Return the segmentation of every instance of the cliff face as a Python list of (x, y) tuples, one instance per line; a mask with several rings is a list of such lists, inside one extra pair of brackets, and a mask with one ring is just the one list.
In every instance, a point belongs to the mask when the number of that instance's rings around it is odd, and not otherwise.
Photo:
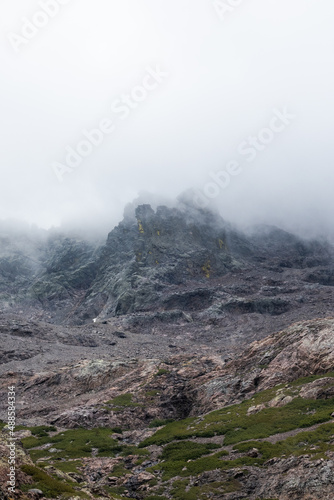
[[(205, 288), (225, 283), (223, 278), (232, 274), (243, 275), (241, 287), (245, 296), (251, 278), (246, 274), (257, 270), (262, 273), (273, 272), (278, 278), (298, 274), (309, 283), (331, 286), (333, 251), (328, 245), (317, 242), (307, 242), (276, 228), (260, 228), (250, 237), (235, 230), (218, 215), (211, 212), (185, 207), (181, 209), (160, 207), (155, 211), (148, 205), (141, 205), (132, 213), (126, 214), (124, 220), (111, 231), (105, 244), (99, 247), (79, 239), (54, 234), (42, 240), (30, 237), (29, 241), (17, 240), (14, 244), (8, 236), (1, 239), (0, 256), (0, 282), (2, 293), (2, 307), (6, 291), (8, 295), (7, 306), (14, 304), (57, 308), (59, 304), (73, 322), (89, 321), (97, 317), (105, 318), (152, 310), (173, 308), (173, 291), (188, 293), (188, 289)], [(184, 298), (184, 306), (189, 310), (199, 308), (198, 300), (192, 305), (192, 294)], [(203, 298), (202, 309), (214, 302), (207, 294)], [(55, 322), (66, 321), (64, 314), (53, 318)], [(9, 300), (15, 287), (21, 291)]]
[[(135, 217), (128, 217), (110, 233), (98, 264), (99, 271), (86, 300), (88, 306), (95, 307), (94, 313), (104, 318), (165, 308), (166, 297), (171, 289), (184, 288), (189, 284), (205, 284), (210, 280), (222, 277), (228, 272), (242, 268), (244, 256), (252, 257), (252, 245), (245, 237), (230, 229), (222, 219), (209, 212), (189, 211), (184, 212), (160, 206), (155, 213), (149, 205), (143, 205), (136, 208)], [(102, 310), (94, 305), (100, 303), (104, 304)]]
[[(305, 269), (329, 265), (333, 256), (331, 247), (315, 242), (306, 242), (275, 228), (260, 228), (250, 237), (235, 230), (219, 216), (208, 211), (195, 210), (188, 207), (183, 210), (159, 207), (155, 213), (149, 205), (143, 205), (136, 208), (135, 217), (128, 216), (110, 233), (98, 264), (97, 276), (85, 299), (85, 307), (92, 308), (91, 313), (102, 319), (114, 316), (157, 310), (168, 310), (179, 308), (187, 310), (205, 310), (215, 302), (214, 294), (201, 290), (224, 282), (224, 276), (236, 274), (242, 276), (248, 271), (261, 271), (272, 270), (279, 275), (287, 269)], [(257, 306), (248, 305), (250, 312), (256, 312)]]
[[(23, 311), (31, 317), (39, 317), (57, 324), (81, 324), (123, 318), (130, 328), (142, 330), (194, 321), (213, 325), (226, 316), (227, 331), (230, 324), (252, 322), (256, 319), (259, 329), (268, 334), (298, 319), (328, 315), (328, 304), (332, 297), (333, 249), (325, 243), (304, 241), (279, 229), (263, 227), (248, 235), (236, 231), (217, 214), (185, 206), (177, 208), (158, 207), (155, 212), (149, 205), (141, 205), (133, 212), (126, 213), (123, 221), (111, 231), (105, 244), (100, 246), (74, 238), (54, 234), (40, 242), (30, 238), (29, 244), (16, 242), (15, 252), (11, 240), (2, 238), (0, 253), (1, 310)], [(314, 301), (315, 294), (324, 296), (322, 301)]]

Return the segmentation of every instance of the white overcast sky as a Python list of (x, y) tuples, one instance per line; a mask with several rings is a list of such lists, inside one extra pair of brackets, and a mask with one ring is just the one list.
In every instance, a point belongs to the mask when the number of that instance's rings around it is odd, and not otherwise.
[[(15, 51), (8, 36), (20, 35), (26, 18), (32, 20), (48, 0), (2, 0), (0, 6), (0, 47), (1, 63), (0, 98), (1, 176), (0, 219), (10, 218), (23, 219), (47, 228), (53, 225), (79, 223), (84, 226), (99, 222), (109, 229), (121, 218), (124, 206), (142, 191), (148, 191), (160, 197), (174, 197), (184, 190), (194, 187), (202, 191), (210, 180), (209, 174), (224, 169), (229, 160), (243, 161), (242, 171), (215, 200), (225, 218), (239, 222), (271, 222), (291, 227), (296, 224), (305, 229), (316, 224), (325, 230), (332, 228), (334, 201), (333, 191), (334, 69), (334, 0), (245, 0), (220, 19), (211, 0), (72, 0), (59, 7), (59, 12), (25, 44)], [(52, 168), (54, 162), (64, 162), (67, 146), (75, 147), (83, 138), (83, 130), (95, 128), (105, 118), (114, 118), (115, 130), (60, 184)], [(170, 75), (123, 121), (111, 111), (112, 102), (142, 83), (148, 68), (158, 66)], [(283, 110), (285, 106), (296, 118), (250, 163), (240, 156), (238, 145), (267, 127), (273, 116), (273, 109)]]

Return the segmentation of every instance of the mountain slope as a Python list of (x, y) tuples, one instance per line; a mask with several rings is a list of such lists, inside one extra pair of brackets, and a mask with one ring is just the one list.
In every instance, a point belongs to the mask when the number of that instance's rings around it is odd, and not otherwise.
[[(334, 333), (334, 319), (324, 319), (295, 324), (283, 331), (252, 344), (246, 352), (227, 363), (217, 356), (181, 356), (157, 360), (110, 361), (94, 359), (30, 374), (25, 371), (3, 375), (1, 379), (2, 391), (10, 384), (15, 384), (21, 396), (18, 415), (24, 426), (16, 433), (31, 458), (20, 458), (20, 491), (37, 488), (45, 492), (46, 498), (59, 498), (59, 491), (69, 492), (71, 497), (83, 495), (111, 498), (199, 500), (214, 499), (288, 499), (331, 500), (334, 492), (334, 375), (333, 371)], [(5, 453), (6, 431), (1, 436), (0, 453)], [(0, 460), (0, 481), (4, 465)], [(24, 493), (19, 493), (17, 498), (24, 498)], [(36, 427), (36, 421), (45, 426)]]

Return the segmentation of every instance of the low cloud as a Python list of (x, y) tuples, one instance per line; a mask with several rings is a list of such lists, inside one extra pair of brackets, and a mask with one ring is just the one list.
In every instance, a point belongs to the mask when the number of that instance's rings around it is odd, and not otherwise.
[[(19, 0), (5, 3), (0, 9), (1, 53), (4, 72), (0, 84), (2, 142), (0, 219), (17, 219), (46, 228), (57, 226), (107, 232), (122, 218), (124, 207), (146, 191), (156, 200), (175, 200), (180, 193), (192, 189), (202, 202), (219, 210), (223, 217), (244, 227), (254, 223), (271, 223), (305, 234), (333, 234), (333, 159), (332, 136), (334, 109), (332, 94), (334, 71), (331, 64), (334, 35), (332, 28), (333, 3), (329, 0), (320, 3), (315, 0), (277, 3), (264, 0), (236, 2), (218, 2), (197, 0), (171, 1), (166, 4), (156, 0), (99, 1), (98, 8), (87, 0), (63, 2), (53, 0), (36, 3)], [(14, 49), (8, 34), (23, 36), (23, 26), (26, 21), (42, 24), (28, 42)], [(147, 69), (169, 74), (152, 92), (145, 87), (153, 85)], [(287, 123), (278, 119), (277, 114), (295, 117)]]

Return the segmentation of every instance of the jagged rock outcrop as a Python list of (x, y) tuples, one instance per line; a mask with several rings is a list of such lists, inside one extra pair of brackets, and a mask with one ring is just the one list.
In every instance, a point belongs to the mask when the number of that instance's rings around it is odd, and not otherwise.
[[(149, 205), (143, 205), (136, 208), (135, 217), (126, 217), (109, 235), (98, 265), (99, 271), (95, 281), (85, 300), (84, 307), (93, 308), (92, 313), (102, 318), (155, 310), (171, 287), (183, 285), (188, 281), (204, 281), (210, 278), (223, 276), (229, 271), (242, 267), (241, 259), (244, 254), (251, 255), (252, 247), (246, 239), (233, 230), (220, 218), (209, 212), (199, 211), (195, 212), (159, 207), (155, 213)], [(170, 308), (171, 302), (167, 300), (166, 308)]]
[[(202, 386), (199, 390), (199, 394), (201, 402), (211, 408), (218, 407), (222, 404), (238, 402), (245, 398), (249, 398), (254, 393), (271, 388), (278, 384), (290, 382), (298, 378), (332, 371), (334, 366), (334, 319), (318, 319), (313, 321), (297, 323), (282, 331), (259, 341), (254, 342), (238, 359), (231, 361), (221, 370), (219, 375)], [(317, 383), (314, 387), (306, 388), (311, 394), (312, 390), (317, 394)]]
[[(303, 240), (284, 231), (270, 227), (258, 227), (249, 236), (238, 231), (212, 211), (196, 209), (182, 203), (176, 208), (158, 207), (155, 211), (148, 205), (140, 205), (134, 210), (126, 211), (123, 221), (110, 232), (104, 245), (93, 244), (76, 237), (57, 234), (23, 237), (4, 234), (0, 242), (0, 305), (2, 309), (28, 313), (37, 312), (46, 320), (58, 324), (82, 324), (131, 315), (146, 315), (138, 323), (172, 323), (179, 320), (177, 313), (202, 311), (207, 321), (231, 314), (286, 316), (286, 323), (276, 322), (273, 331), (305, 316), (305, 311), (313, 302), (312, 294), (320, 293), (326, 296), (331, 285), (333, 250), (327, 243)], [(319, 300), (310, 317), (323, 315)]]

